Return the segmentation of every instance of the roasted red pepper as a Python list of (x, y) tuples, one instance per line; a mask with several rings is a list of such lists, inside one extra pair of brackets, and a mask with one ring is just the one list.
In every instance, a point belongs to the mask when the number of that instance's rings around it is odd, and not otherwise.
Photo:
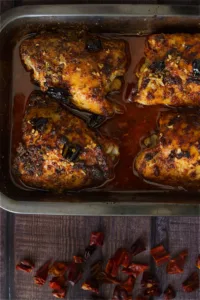
[(120, 287), (124, 289), (129, 293), (131, 293), (134, 287), (135, 283), (135, 278), (133, 276), (129, 276), (127, 280), (125, 280), (121, 285), (120, 283)]
[(58, 276), (63, 276), (66, 272), (68, 269), (68, 264), (65, 262), (54, 262), (52, 266), (51, 266), (49, 270), (49, 274), (53, 275), (57, 277)]
[(199, 254), (196, 262), (196, 266), (199, 270), (200, 268), (200, 256)]
[(34, 268), (34, 264), (29, 260), (24, 260), (22, 261), (18, 264), (16, 266), (16, 270), (20, 270), (28, 273), (32, 272), (33, 268)]
[(50, 263), (51, 265), (51, 260), (48, 261), (42, 266), (38, 269), (34, 278), (34, 282), (39, 285), (43, 285), (46, 281), (48, 276), (49, 269)]
[(65, 289), (67, 288), (61, 288), (63, 289), (55, 290), (53, 291), (52, 294), (54, 297), (59, 298), (65, 298), (67, 290)]
[(193, 291), (199, 288), (199, 275), (197, 271), (193, 272), (182, 284), (183, 290), (188, 293)]
[(122, 288), (118, 285), (118, 286), (115, 287), (113, 294), (112, 300), (128, 300), (128, 294), (126, 290)]
[(97, 280), (93, 278), (90, 279), (83, 283), (81, 288), (84, 290), (87, 290), (97, 294), (99, 294), (99, 284)]
[(77, 264), (75, 262), (71, 263), (71, 264), (69, 268), (68, 278), (68, 282), (70, 282), (73, 287), (82, 277), (82, 273), (83, 273), (82, 269), (81, 264)]
[(102, 246), (104, 241), (104, 236), (103, 232), (92, 232), (91, 234), (90, 241), (90, 245)]
[(146, 264), (131, 263), (128, 267), (129, 268), (126, 268), (122, 269), (122, 272), (128, 275), (133, 275), (135, 278), (138, 277), (138, 276), (149, 268), (150, 267)]
[(173, 259), (170, 260), (167, 266), (167, 273), (170, 274), (174, 274), (183, 273), (183, 271), (186, 259), (188, 255), (188, 251), (186, 250), (185, 250), (181, 252), (178, 256)]
[(146, 247), (142, 239), (140, 238), (136, 240), (131, 247), (131, 252), (133, 256), (135, 256), (140, 253), (146, 250)]
[(168, 252), (167, 252), (163, 246), (164, 245), (160, 245), (152, 249), (151, 250), (151, 254), (155, 261), (157, 266), (161, 266), (160, 265), (167, 262), (168, 260), (169, 262), (170, 256)]
[(128, 267), (131, 261), (132, 255), (126, 248), (119, 248), (116, 252), (113, 258), (117, 265), (117, 266), (121, 266), (120, 265), (126, 268)]
[(176, 297), (176, 293), (172, 286), (170, 284), (164, 292), (164, 300), (170, 300), (175, 298)]
[(119, 266), (117, 264), (114, 258), (110, 258), (112, 259), (109, 259), (108, 263), (107, 263), (105, 271), (107, 275), (111, 275), (110, 276), (115, 278), (116, 276), (117, 278)]
[(147, 271), (143, 273), (143, 277), (141, 283), (142, 287), (146, 288), (144, 292), (144, 295), (147, 296), (159, 296), (161, 295), (161, 291), (160, 289), (158, 280), (149, 272), (148, 273)]
[(58, 290), (62, 289), (65, 285), (66, 281), (64, 276), (59, 276), (61, 277), (53, 277), (51, 281), (49, 283), (50, 288), (55, 289), (53, 290)]
[(73, 259), (75, 263), (83, 263), (84, 261), (83, 257), (81, 256), (73, 256)]

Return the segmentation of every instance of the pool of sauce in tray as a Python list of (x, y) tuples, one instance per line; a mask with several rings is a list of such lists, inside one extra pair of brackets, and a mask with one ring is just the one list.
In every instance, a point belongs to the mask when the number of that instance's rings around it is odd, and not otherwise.
[[(161, 110), (164, 110), (159, 106), (144, 106), (134, 103), (134, 92), (137, 80), (135, 73), (136, 67), (144, 55), (144, 47), (145, 37), (133, 36), (126, 37), (120, 35), (120, 38), (126, 40), (129, 47), (130, 55), (127, 72), (124, 78), (124, 84), (121, 92), (112, 95), (112, 99), (120, 102), (124, 107), (124, 113), (118, 115), (116, 114), (113, 118), (109, 119), (101, 126), (100, 131), (107, 134), (112, 137), (116, 138), (120, 147), (120, 159), (115, 169), (115, 178), (102, 187), (107, 190), (119, 191), (122, 190), (142, 190), (155, 189), (155, 186), (147, 183), (136, 175), (133, 168), (134, 160), (141, 147), (140, 143), (141, 139), (150, 134), (155, 128), (158, 115)], [(13, 112), (12, 141), (11, 152), (13, 157), (22, 135), (21, 128), (25, 107), (29, 96), (32, 91), (39, 88), (32, 83), (30, 79), (30, 72), (27, 72), (21, 62), (19, 54), (19, 48), (21, 41), (15, 47), (13, 55), (13, 101)]]

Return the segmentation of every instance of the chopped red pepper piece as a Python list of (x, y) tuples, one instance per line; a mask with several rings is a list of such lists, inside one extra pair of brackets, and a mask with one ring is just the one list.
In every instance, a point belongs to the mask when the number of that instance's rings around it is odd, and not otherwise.
[(72, 263), (71, 264), (69, 268), (68, 279), (68, 280), (71, 284), (73, 286), (82, 278), (82, 274), (83, 272), (81, 266), (81, 264), (77, 264), (74, 262)]
[(167, 273), (170, 274), (174, 274), (183, 273), (183, 271), (186, 259), (188, 255), (188, 251), (186, 250), (185, 250), (181, 252), (178, 256), (173, 259), (170, 260), (167, 266)]
[(83, 257), (81, 256), (73, 256), (73, 259), (75, 263), (83, 263), (84, 261)]
[(115, 260), (113, 259), (115, 258), (111, 258), (110, 260), (109, 258), (108, 264), (107, 262), (106, 268), (105, 270), (106, 274), (110, 275), (110, 276), (115, 278), (118, 274), (118, 268), (119, 268)]
[(167, 262), (168, 260), (169, 262), (170, 256), (168, 252), (167, 252), (163, 246), (164, 245), (160, 245), (152, 249), (151, 250), (151, 254), (155, 261), (157, 266), (161, 266), (160, 265)]
[(18, 264), (16, 266), (16, 270), (20, 270), (28, 273), (32, 272), (33, 268), (34, 268), (34, 264), (29, 260), (24, 260), (22, 261)]
[(116, 252), (113, 258), (118, 266), (120, 266), (120, 265), (126, 268), (127, 267), (128, 267), (131, 261), (132, 255), (126, 248), (119, 248)]
[(53, 275), (57, 277), (59, 276), (63, 276), (66, 272), (69, 266), (66, 262), (56, 262), (58, 261), (54, 262), (52, 266), (51, 266), (49, 270), (49, 274)]
[(131, 252), (133, 256), (135, 256), (140, 253), (146, 250), (146, 247), (142, 239), (140, 238), (136, 240), (131, 247)]
[(51, 263), (51, 260), (48, 261), (42, 266), (38, 269), (34, 278), (34, 280), (35, 284), (42, 285), (46, 282), (48, 275), (49, 267)]
[(102, 246), (104, 241), (104, 236), (103, 232), (92, 232), (91, 234), (90, 241), (90, 245)]
[(123, 282), (120, 286), (120, 287), (124, 289), (129, 293), (131, 293), (134, 287), (135, 283), (135, 278), (133, 276), (129, 276), (128, 279)]
[(128, 275), (133, 275), (135, 278), (138, 277), (138, 276), (149, 268), (150, 267), (146, 264), (131, 263), (128, 268), (126, 268), (122, 269), (122, 272)]
[(99, 272), (96, 276), (96, 279), (104, 283), (109, 284), (119, 284), (122, 282), (119, 279), (111, 277), (111, 276), (102, 271), (103, 272)]
[(53, 291), (52, 294), (54, 297), (59, 298), (65, 298), (67, 290), (65, 289), (67, 288), (61, 288), (63, 289), (55, 290)]
[(81, 288), (84, 290), (87, 290), (97, 294), (99, 294), (99, 284), (97, 280), (92, 278), (93, 279), (87, 280), (87, 281), (83, 283)]
[(112, 300), (128, 300), (128, 295), (127, 291), (119, 286), (116, 286), (114, 290)]
[(53, 290), (58, 290), (62, 289), (65, 285), (66, 281), (64, 276), (59, 276), (61, 277), (53, 277), (51, 281), (49, 283), (50, 288), (55, 289)]
[(142, 287), (146, 288), (144, 292), (144, 295), (147, 296), (159, 296), (161, 295), (161, 291), (159, 287), (159, 283), (158, 280), (149, 272), (147, 271), (143, 273), (143, 277), (141, 283)]
[(183, 288), (183, 290), (188, 293), (190, 292), (194, 292), (193, 291), (199, 288), (199, 276), (197, 271), (193, 272), (182, 284)]
[(164, 292), (164, 300), (170, 300), (175, 298), (176, 297), (176, 293), (172, 286), (170, 284)]
[(196, 266), (199, 270), (200, 268), (200, 256), (199, 254), (196, 262)]

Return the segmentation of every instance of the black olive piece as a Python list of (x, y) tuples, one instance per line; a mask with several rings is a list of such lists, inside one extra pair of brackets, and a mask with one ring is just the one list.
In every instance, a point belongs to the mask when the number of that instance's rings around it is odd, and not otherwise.
[(165, 62), (163, 61), (154, 61), (150, 66), (149, 68), (153, 71), (155, 72), (158, 71), (163, 71), (165, 68)]
[(32, 126), (33, 126), (33, 129), (38, 131), (42, 131), (47, 123), (48, 122), (48, 118), (39, 117), (37, 118), (30, 119), (32, 120), (30, 121)]
[(97, 247), (96, 245), (89, 245), (89, 246), (85, 248), (84, 259), (85, 261), (88, 260), (95, 251)]
[(92, 39), (88, 39), (86, 42), (86, 50), (90, 52), (97, 52), (101, 50), (102, 50), (102, 44), (100, 39), (96, 38), (90, 38)]
[(49, 89), (48, 87), (47, 94), (53, 98), (55, 98), (57, 100), (61, 101), (65, 104), (68, 105), (70, 104), (71, 96), (68, 90), (67, 90), (60, 88), (50, 87)]
[(91, 115), (87, 123), (90, 128), (94, 128), (98, 127), (105, 121), (105, 117), (98, 115), (92, 114), (94, 115)]
[(66, 159), (67, 159), (72, 162), (76, 160), (79, 154), (80, 154), (81, 148), (79, 145), (69, 144), (70, 143), (65, 143), (64, 148), (63, 146), (62, 156)]
[(195, 59), (192, 64), (193, 70), (193, 72), (195, 76), (200, 76), (200, 59)]

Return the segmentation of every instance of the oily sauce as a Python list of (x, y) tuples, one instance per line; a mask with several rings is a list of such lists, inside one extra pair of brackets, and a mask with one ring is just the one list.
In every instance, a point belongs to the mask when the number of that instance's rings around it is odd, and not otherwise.
[[(111, 181), (105, 184), (102, 188), (108, 190), (116, 191), (133, 190), (144, 190), (155, 189), (155, 186), (145, 182), (143, 179), (138, 177), (134, 172), (134, 160), (137, 154), (141, 150), (140, 142), (144, 137), (149, 135), (156, 127), (156, 121), (161, 110), (161, 106), (144, 106), (134, 103), (134, 93), (137, 83), (137, 79), (135, 74), (136, 68), (138, 64), (144, 56), (144, 49), (145, 37), (134, 36), (126, 37), (120, 36), (120, 38), (126, 40), (130, 51), (130, 59), (128, 65), (128, 69), (124, 79), (123, 87), (121, 92), (111, 95), (113, 101), (120, 102), (124, 108), (124, 114), (116, 115), (113, 118), (109, 119), (103, 124), (99, 130), (103, 133), (114, 138), (118, 141), (120, 149), (120, 159), (115, 169), (115, 178)], [(16, 149), (22, 137), (21, 126), (27, 100), (32, 91), (39, 88), (31, 82), (30, 73), (26, 71), (20, 59), (19, 52), (19, 46), (22, 41), (20, 41), (15, 47), (13, 55), (13, 82), (12, 86), (13, 96), (13, 112), (11, 158), (12, 160), (16, 152)]]

